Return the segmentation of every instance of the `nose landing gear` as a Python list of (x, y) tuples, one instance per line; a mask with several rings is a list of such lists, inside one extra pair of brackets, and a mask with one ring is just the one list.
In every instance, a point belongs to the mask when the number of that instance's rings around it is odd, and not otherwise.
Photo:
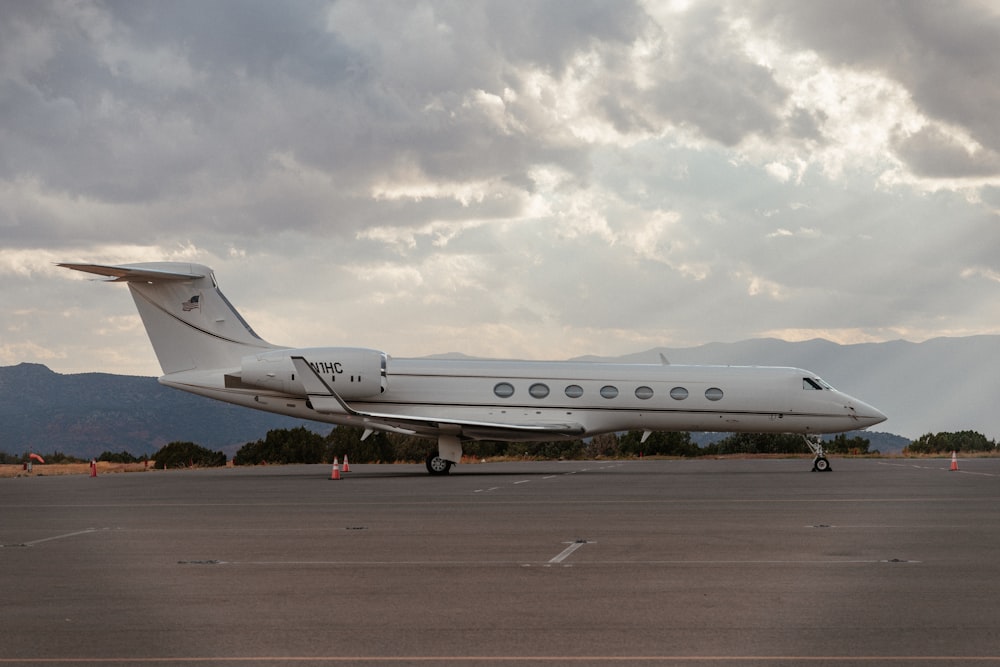
[(807, 436), (803, 435), (806, 444), (813, 453), (815, 457), (813, 463), (812, 472), (831, 472), (832, 468), (829, 461), (826, 457), (821, 439), (817, 436)]

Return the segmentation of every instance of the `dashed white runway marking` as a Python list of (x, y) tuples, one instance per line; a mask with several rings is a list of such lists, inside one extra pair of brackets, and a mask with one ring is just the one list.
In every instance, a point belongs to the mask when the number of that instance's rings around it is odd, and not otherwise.
[(569, 544), (562, 552), (548, 561), (551, 564), (557, 564), (562, 562), (570, 555), (585, 544), (589, 544), (592, 543), (585, 540), (579, 540), (568, 544)]
[(97, 532), (98, 529), (94, 528), (87, 529), (70, 533), (53, 536), (23, 543), (0, 545), (3, 547), (29, 547), (51, 541)]

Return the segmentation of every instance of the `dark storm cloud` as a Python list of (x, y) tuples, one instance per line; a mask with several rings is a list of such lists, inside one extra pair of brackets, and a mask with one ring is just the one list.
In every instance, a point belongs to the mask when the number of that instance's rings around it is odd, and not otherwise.
[[(751, 133), (767, 134), (779, 124), (774, 109), (785, 94), (765, 69), (748, 61), (726, 31), (723, 11), (709, 5), (682, 16), (662, 34), (642, 8), (627, 2), (428, 3), (129, 2), (88, 4), (24, 3), (3, 29), (9, 67), (0, 83), (4, 146), (0, 173), (10, 180), (30, 176), (43, 189), (103, 202), (143, 206), (143, 220), (104, 220), (97, 238), (65, 227), (62, 238), (137, 240), (155, 237), (154, 230), (195, 233), (207, 218), (218, 232), (255, 236), (266, 233), (279, 219), (284, 229), (324, 230), (349, 235), (386, 215), (394, 223), (421, 225), (454, 205), (399, 201), (389, 206), (371, 199), (372, 188), (385, 181), (501, 182), (531, 190), (530, 168), (551, 163), (585, 180), (589, 171), (589, 144), (554, 123), (546, 90), (536, 97), (530, 72), (542, 72), (557, 84), (584, 54), (599, 53), (599, 63), (581, 99), (620, 132), (658, 133), (671, 126), (684, 126), (729, 146)], [(651, 62), (654, 85), (642, 91), (633, 84), (629, 50), (639, 37), (667, 42), (662, 62)], [(307, 192), (276, 194), (303, 169), (315, 170)], [(464, 201), (465, 212), (491, 217), (491, 203)], [(15, 225), (27, 246), (39, 225)], [(183, 200), (188, 210), (181, 217), (170, 203)], [(247, 211), (224, 210), (243, 198)], [(490, 98), (496, 109), (474, 97), (475, 90)]]
[[(643, 13), (625, 3), (364, 3), (357, 7), (317, 2), (126, 2), (75, 5), (25, 3), (5, 25), (6, 56), (14, 63), (0, 82), (4, 146), (0, 174), (9, 179), (32, 175), (44, 188), (108, 202), (152, 204), (181, 198), (196, 202), (241, 182), (250, 184), (248, 205), (267, 208), (266, 177), (303, 168), (321, 170), (330, 189), (308, 209), (308, 200), (292, 206), (284, 227), (355, 229), (382, 212), (369, 198), (373, 184), (386, 178), (467, 181), (490, 179), (527, 184), (526, 170), (539, 162), (561, 163), (572, 171), (585, 171), (585, 147), (553, 139), (531, 118), (531, 111), (504, 110), (515, 127), (502, 127), (468, 99), (475, 89), (496, 96), (523, 84), (518, 68), (529, 65), (559, 74), (578, 51), (609, 41), (627, 44)], [(216, 225), (252, 235), (264, 232), (275, 219), (251, 215), (216, 217)], [(122, 225), (105, 222), (107, 238), (149, 238), (138, 220)], [(188, 220), (172, 218), (173, 231), (196, 229), (197, 215)], [(166, 222), (154, 208), (147, 212), (148, 226), (160, 227)], [(29, 44), (41, 45), (18, 60), (11, 54)], [(419, 207), (408, 212), (417, 225), (423, 220)], [(332, 221), (324, 209), (339, 212)]]
[(926, 127), (912, 135), (898, 136), (892, 144), (897, 153), (908, 165), (913, 172), (921, 177), (944, 178), (983, 177), (1000, 173), (1000, 156), (995, 151), (983, 149), (971, 150), (958, 142), (951, 136), (934, 127)]
[(659, 110), (664, 121), (695, 126), (706, 136), (728, 146), (737, 144), (748, 134), (770, 135), (780, 124), (778, 110), (788, 93), (776, 83), (770, 70), (752, 61), (731, 30), (731, 17), (711, 4), (693, 7), (675, 26), (666, 26), (667, 38), (676, 54), (664, 68), (658, 68), (658, 84), (648, 100), (653, 107)]
[(926, 0), (899, 2), (871, 2), (864, 0), (849, 0), (841, 2), (787, 2), (760, 2), (755, 5), (754, 19), (758, 25), (776, 27), (781, 39), (805, 49), (813, 49), (834, 65), (879, 72), (899, 82), (909, 92), (918, 108), (933, 120), (958, 127), (986, 149), (986, 156), (944, 145), (939, 130), (929, 130), (917, 137), (899, 141), (900, 157), (921, 175), (960, 177), (1000, 173), (1000, 164), (993, 155), (1000, 150), (1000, 129), (996, 122), (996, 111), (1000, 106), (1000, 79), (997, 75), (997, 64), (1000, 60), (1000, 15), (990, 3), (972, 1), (944, 3)]

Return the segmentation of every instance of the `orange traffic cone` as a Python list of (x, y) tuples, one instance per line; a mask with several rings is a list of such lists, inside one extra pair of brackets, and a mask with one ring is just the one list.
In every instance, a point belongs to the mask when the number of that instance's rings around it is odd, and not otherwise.
[(330, 478), (332, 480), (340, 480), (341, 478), (340, 469), (337, 457), (336, 456), (334, 460)]
[(344, 458), (344, 463), (342, 468), (342, 472), (346, 473), (350, 472), (350, 468), (349, 464), (348, 457), (346, 454)]
[(959, 471), (958, 465), (956, 453), (957, 452), (953, 451), (952, 456), (950, 467), (949, 471)]

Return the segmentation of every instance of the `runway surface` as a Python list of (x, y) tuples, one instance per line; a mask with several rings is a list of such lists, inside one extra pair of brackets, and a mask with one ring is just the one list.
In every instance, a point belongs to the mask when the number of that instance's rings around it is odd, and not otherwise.
[(812, 473), (807, 459), (501, 463), (458, 466), (448, 478), (429, 477), (420, 466), (356, 466), (341, 481), (329, 481), (329, 466), (267, 467), (0, 480), (0, 664), (85, 665), (575, 664), (755, 665), (1000, 664), (1000, 459), (961, 459), (959, 472), (950, 472), (948, 460), (833, 460), (834, 473)]

